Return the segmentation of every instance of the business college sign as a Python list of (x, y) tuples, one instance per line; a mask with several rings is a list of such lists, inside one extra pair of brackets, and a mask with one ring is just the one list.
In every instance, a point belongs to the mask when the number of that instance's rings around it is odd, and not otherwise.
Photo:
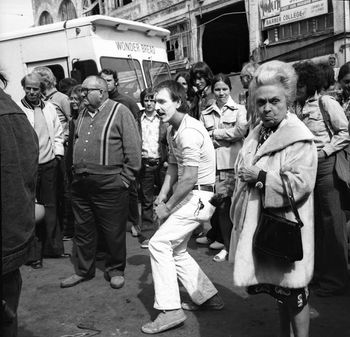
[(259, 2), (260, 16), (262, 21), (262, 25), (263, 29), (267, 28), (274, 25), (282, 25), (301, 20), (328, 13), (328, 7), (327, 0), (260, 0)]

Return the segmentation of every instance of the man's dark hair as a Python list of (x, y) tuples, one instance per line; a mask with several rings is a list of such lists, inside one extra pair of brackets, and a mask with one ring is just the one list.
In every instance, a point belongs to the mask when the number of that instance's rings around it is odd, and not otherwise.
[(181, 102), (180, 106), (177, 110), (180, 112), (184, 113), (188, 113), (189, 111), (189, 107), (186, 100), (186, 93), (184, 87), (180, 84), (174, 80), (167, 80), (158, 84), (154, 89), (155, 92), (159, 92), (162, 89), (166, 89), (169, 93), (172, 101), (175, 102)]
[(350, 73), (350, 61), (342, 65), (339, 71), (338, 76), (338, 81), (341, 81), (346, 75)]
[(117, 81), (118, 83), (118, 76), (117, 72), (113, 70), (108, 68), (105, 68), (100, 71), (99, 76), (103, 75), (101, 74), (109, 75), (113, 75), (113, 77), (116, 83)]
[(58, 90), (63, 93), (67, 95), (68, 95), (71, 88), (77, 85), (78, 83), (76, 79), (67, 77), (60, 80), (58, 84)]
[(3, 84), (5, 88), (6, 87), (8, 83), (8, 81), (4, 74), (0, 72), (0, 80)]
[(203, 77), (207, 83), (207, 85), (211, 85), (213, 78), (213, 74), (209, 66), (204, 62), (198, 62), (194, 64), (193, 65), (190, 70), (190, 76), (192, 85), (195, 85), (195, 80), (198, 75), (201, 77)]
[(146, 97), (152, 97), (153, 100), (154, 94), (154, 89), (151, 87), (150, 87), (145, 89), (141, 92), (140, 97), (140, 101), (142, 106), (144, 107), (144, 101)]
[(315, 93), (315, 92), (319, 93), (323, 87), (323, 83), (321, 71), (319, 67), (312, 61), (308, 60), (309, 61), (305, 61), (299, 62), (293, 65), (298, 77), (297, 86), (300, 87), (306, 86), (306, 91), (307, 97), (312, 97)]

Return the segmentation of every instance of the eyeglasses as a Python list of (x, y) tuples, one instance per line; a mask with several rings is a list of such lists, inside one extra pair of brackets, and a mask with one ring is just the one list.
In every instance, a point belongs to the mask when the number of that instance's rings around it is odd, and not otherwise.
[(144, 99), (144, 102), (155, 102), (155, 100), (153, 99)]
[(91, 91), (98, 90), (101, 92), (102, 92), (102, 89), (98, 88), (81, 88), (81, 93), (85, 95), (88, 95)]

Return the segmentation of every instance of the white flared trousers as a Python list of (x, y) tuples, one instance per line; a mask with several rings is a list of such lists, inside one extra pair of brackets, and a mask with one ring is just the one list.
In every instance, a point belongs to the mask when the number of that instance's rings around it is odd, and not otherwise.
[[(189, 294), (193, 302), (200, 305), (213, 296), (218, 292), (214, 285), (204, 273), (199, 266), (187, 251), (187, 245), (193, 231), (201, 223), (201, 214), (208, 212), (207, 208), (212, 206), (208, 203), (213, 194), (212, 192), (194, 190), (189, 193), (183, 201), (176, 206), (172, 213), (160, 227), (150, 240), (149, 244), (149, 248), (155, 292), (155, 297), (154, 308), (161, 310), (169, 310), (181, 308), (181, 302), (178, 281), (179, 279)], [(199, 198), (205, 207), (199, 210)]]

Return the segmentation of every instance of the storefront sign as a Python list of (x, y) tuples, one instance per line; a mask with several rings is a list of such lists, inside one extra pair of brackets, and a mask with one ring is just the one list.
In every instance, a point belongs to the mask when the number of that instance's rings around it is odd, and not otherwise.
[(278, 25), (284, 25), (290, 23), (325, 14), (328, 12), (328, 5), (327, 0), (260, 0), (259, 3), (260, 12), (260, 16), (262, 20), (262, 28), (265, 29), (268, 27)]
[(280, 19), (281, 17), (280, 24), (283, 25), (292, 22), (298, 21), (317, 16), (328, 13), (328, 7), (327, 0), (281, 0), (281, 8)]
[(280, 13), (280, 1), (282, 0), (261, 0), (259, 1), (259, 5), (260, 15), (261, 19), (269, 18), (271, 17), (278, 16)]

